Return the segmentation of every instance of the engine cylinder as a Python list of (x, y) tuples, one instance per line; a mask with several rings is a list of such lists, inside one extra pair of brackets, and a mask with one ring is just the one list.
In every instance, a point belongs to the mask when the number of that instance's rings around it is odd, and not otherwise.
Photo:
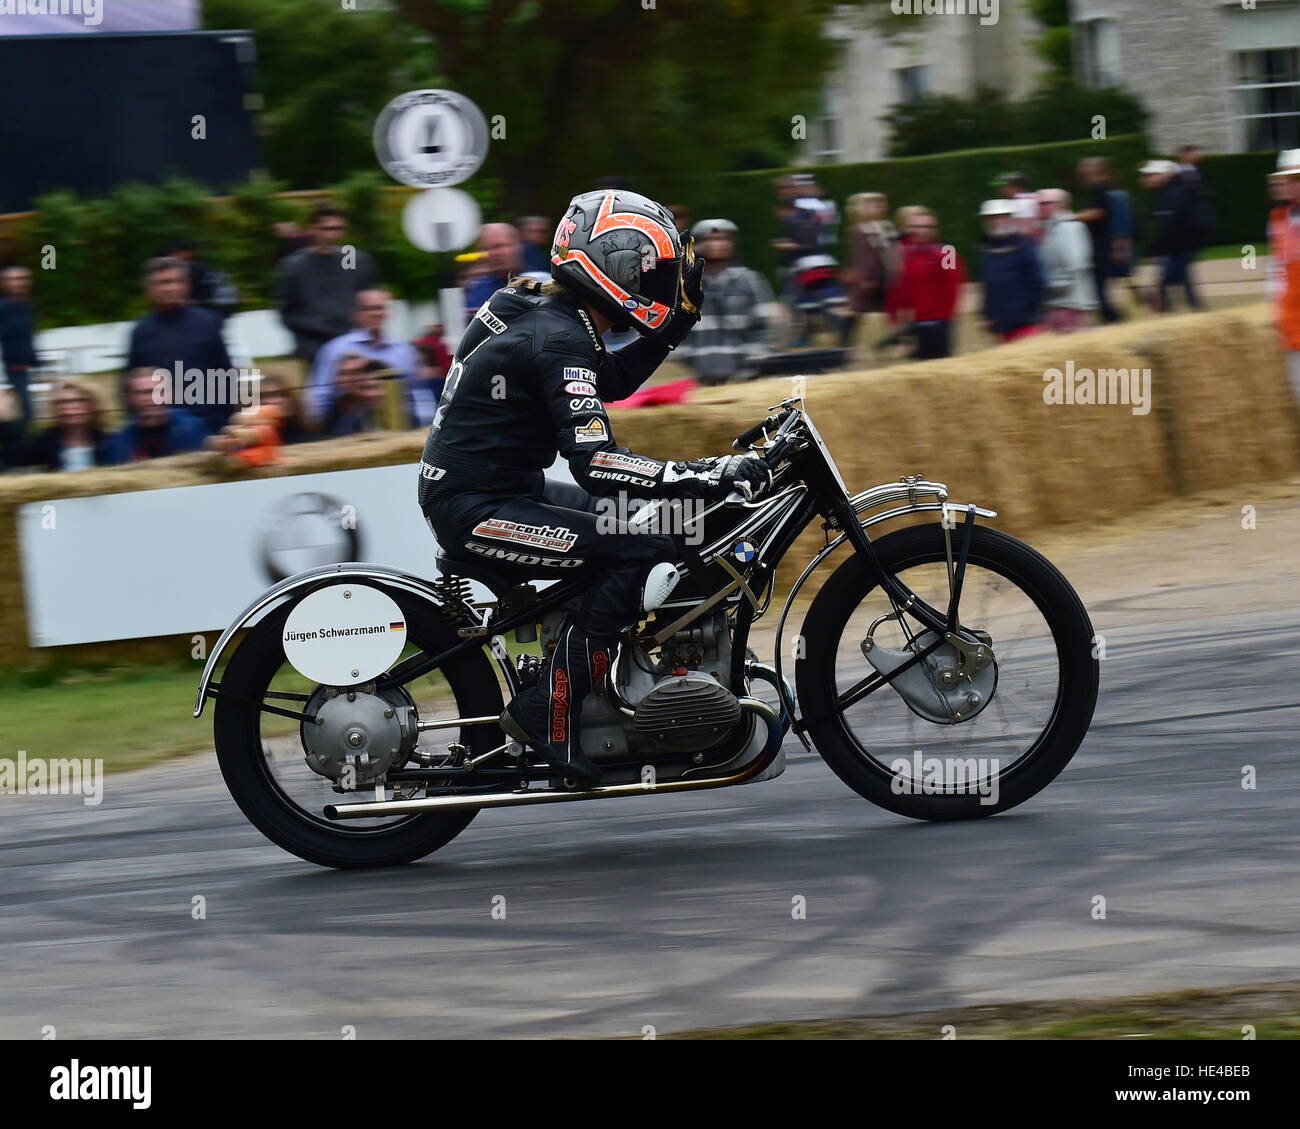
[(639, 746), (654, 751), (690, 752), (707, 750), (721, 742), (739, 723), (741, 710), (738, 701), (731, 692), (708, 675), (692, 672), (661, 680), (636, 706), (633, 723)]

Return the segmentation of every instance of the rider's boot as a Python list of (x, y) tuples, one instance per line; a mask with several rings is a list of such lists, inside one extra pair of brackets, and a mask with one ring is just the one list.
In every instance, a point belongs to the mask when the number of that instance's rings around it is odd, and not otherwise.
[(500, 719), (501, 728), (511, 737), (535, 750), (547, 764), (561, 770), (563, 777), (577, 789), (594, 787), (602, 777), (600, 767), (583, 754), (579, 743), (583, 701), (592, 688), (593, 665), (599, 666), (601, 675), (608, 666), (608, 649), (594, 644), (582, 630), (570, 622), (563, 630), (547, 668), (536, 685), (523, 691), (508, 703)]

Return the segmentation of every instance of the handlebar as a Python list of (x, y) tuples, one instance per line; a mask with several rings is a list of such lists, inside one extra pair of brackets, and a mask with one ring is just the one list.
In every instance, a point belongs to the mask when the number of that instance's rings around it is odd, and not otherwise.
[(775, 427), (775, 433), (769, 439), (768, 446), (760, 452), (754, 452), (755, 456), (762, 459), (771, 469), (775, 469), (787, 453), (792, 441), (788, 437), (788, 433), (800, 417), (798, 409), (790, 406), (768, 417), (758, 424), (744, 432), (733, 441), (733, 448), (738, 451), (748, 451), (756, 440), (767, 435), (770, 429)]
[(740, 451), (747, 451), (757, 439), (765, 437), (772, 428), (776, 429), (775, 435), (771, 437), (771, 442), (782, 439), (799, 416), (798, 408), (790, 407), (777, 412), (745, 431), (733, 441), (733, 449)]
[(777, 417), (771, 416), (743, 432), (732, 442), (733, 449), (739, 452), (747, 451), (755, 441), (763, 436), (768, 428)]

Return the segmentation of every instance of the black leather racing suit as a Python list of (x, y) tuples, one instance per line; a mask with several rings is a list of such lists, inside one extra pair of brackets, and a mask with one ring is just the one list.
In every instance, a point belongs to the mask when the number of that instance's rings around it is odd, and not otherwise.
[[(509, 576), (562, 578), (580, 567), (593, 583), (575, 620), (590, 637), (609, 640), (638, 617), (642, 583), (653, 564), (678, 558), (676, 544), (666, 535), (628, 532), (616, 518), (626, 516), (626, 507), (601, 507), (597, 497), (699, 496), (709, 488), (692, 464), (671, 464), (629, 452), (615, 443), (603, 402), (626, 398), (652, 374), (670, 350), (663, 344), (640, 338), (614, 354), (606, 349), (583, 306), (567, 293), (548, 296), (520, 285), (499, 289), (479, 310), (460, 340), (423, 453), (418, 501), (446, 554), (475, 558)], [(543, 472), (559, 451), (567, 459), (578, 487), (545, 483)]]

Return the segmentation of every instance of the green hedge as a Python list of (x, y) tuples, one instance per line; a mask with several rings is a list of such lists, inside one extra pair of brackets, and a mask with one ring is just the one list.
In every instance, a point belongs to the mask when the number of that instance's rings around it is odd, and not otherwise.
[[(994, 194), (989, 182), (1002, 171), (1017, 170), (1026, 174), (1032, 187), (1061, 186), (1075, 191), (1075, 168), (1080, 157), (1105, 154), (1117, 169), (1127, 172), (1148, 156), (1147, 142), (1140, 136), (1129, 135), (1104, 141), (1082, 140), (1035, 146), (969, 150), (936, 155), (785, 171), (813, 171), (828, 196), (842, 205), (851, 194), (868, 191), (882, 192), (888, 197), (891, 215), (902, 205), (924, 205), (939, 217), (941, 239), (955, 246), (973, 273), (976, 265), (973, 260), (981, 234), (978, 212), (981, 203)], [(690, 205), (695, 219), (719, 216), (732, 220), (740, 227), (745, 263), (774, 278), (781, 257), (769, 247), (778, 230), (774, 181), (778, 171), (738, 174), (714, 182), (693, 184), (688, 180), (670, 187)], [(1129, 174), (1125, 178), (1131, 185), (1136, 178)]]
[[(70, 192), (55, 192), (38, 201), (38, 214), (18, 231), (19, 260), (39, 268), (41, 247), (55, 247), (57, 270), (36, 271), (37, 296), (44, 326), (122, 320), (140, 315), (147, 308), (139, 283), (139, 265), (175, 238), (192, 238), (205, 258), (235, 276), (245, 309), (269, 306), (276, 247), (268, 228), (279, 219), (305, 220), (311, 203), (277, 194), (281, 186), (269, 181), (249, 182), (230, 197), (213, 199), (192, 182), (173, 180), (159, 186), (125, 184), (103, 199), (79, 199)], [(1107, 155), (1134, 196), (1140, 217), (1147, 207), (1146, 193), (1136, 187), (1136, 167), (1151, 154), (1143, 137), (1132, 135), (1101, 141), (1073, 141), (1037, 146), (974, 150), (869, 163), (823, 166), (813, 170), (828, 194), (841, 204), (856, 191), (882, 191), (893, 209), (908, 203), (928, 206), (939, 215), (942, 239), (955, 245), (973, 271), (980, 232), (978, 209), (995, 174), (1014, 168), (1024, 172), (1034, 186), (1062, 186), (1078, 193), (1074, 170), (1081, 156)], [(327, 191), (353, 216), (349, 241), (376, 256), (386, 280), (400, 297), (431, 299), (450, 276), (452, 257), (428, 254), (411, 246), (401, 229), (401, 211), (412, 190), (395, 187), (378, 170), (362, 172)], [(777, 233), (774, 180), (782, 170), (765, 170), (705, 179), (687, 176), (632, 183), (667, 203), (686, 203), (696, 220), (720, 215), (738, 224), (745, 263), (775, 279), (779, 261), (769, 242)], [(1276, 163), (1274, 154), (1206, 156), (1202, 168), (1217, 197), (1220, 244), (1261, 244), (1269, 205), (1264, 178)], [(501, 184), (487, 177), (462, 186), (479, 200), (485, 220), (496, 219)]]
[(1206, 181), (1213, 188), (1219, 231), (1213, 241), (1218, 244), (1233, 245), (1254, 245), (1263, 253), (1266, 237), (1267, 218), (1270, 207), (1267, 191), (1267, 175), (1276, 169), (1277, 153), (1252, 153), (1205, 156), (1199, 166)]
[[(177, 239), (193, 239), (202, 258), (232, 275), (240, 290), (242, 309), (255, 309), (270, 306), (278, 244), (270, 232), (271, 224), (286, 219), (306, 223), (314, 202), (281, 195), (283, 185), (267, 180), (249, 181), (228, 197), (214, 198), (192, 181), (173, 179), (159, 185), (125, 183), (104, 198), (84, 199), (69, 191), (52, 192), (36, 201), (36, 216), (16, 231), (17, 261), (33, 266), (37, 301), (44, 326), (124, 320), (140, 316), (148, 309), (139, 279), (142, 263)], [(377, 170), (364, 172), (325, 190), (331, 200), (343, 206), (351, 217), (348, 241), (377, 257), (387, 283), (403, 298), (432, 299), (453, 266), (451, 255), (431, 255), (411, 245), (400, 228), (402, 209), (413, 190), (398, 187)], [(487, 177), (466, 186), (489, 217), (499, 197), (499, 185)], [(46, 247), (54, 248), (54, 269), (41, 269)]]
[[(776, 236), (775, 180), (780, 171), (813, 171), (828, 195), (842, 205), (853, 192), (878, 191), (888, 195), (891, 213), (904, 204), (919, 204), (931, 208), (939, 216), (941, 237), (956, 246), (974, 275), (978, 273), (975, 258), (981, 234), (978, 206), (993, 194), (989, 183), (1000, 171), (1017, 170), (1025, 173), (1033, 187), (1065, 187), (1078, 197), (1082, 189), (1074, 173), (1080, 157), (1107, 155), (1123, 186), (1133, 195), (1140, 226), (1149, 212), (1148, 194), (1137, 185), (1137, 167), (1152, 155), (1144, 136), (1130, 134), (1103, 141), (1081, 140), (1034, 146), (975, 150), (867, 163), (737, 174), (709, 181), (686, 178), (653, 186), (667, 202), (689, 204), (694, 220), (723, 216), (740, 227), (744, 262), (774, 278), (780, 262), (769, 241)], [(1273, 153), (1207, 156), (1200, 167), (1216, 194), (1219, 229), (1213, 243), (1260, 243), (1269, 207), (1265, 176), (1276, 165)]]

